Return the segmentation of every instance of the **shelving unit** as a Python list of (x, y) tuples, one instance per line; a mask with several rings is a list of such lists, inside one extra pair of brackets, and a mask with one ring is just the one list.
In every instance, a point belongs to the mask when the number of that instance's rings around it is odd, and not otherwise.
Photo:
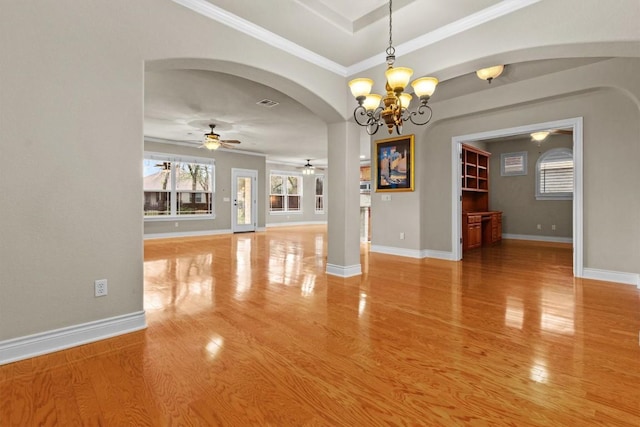
[(462, 187), (463, 191), (489, 192), (489, 184), (488, 180), (489, 174), (489, 161), (490, 153), (485, 152), (474, 147), (463, 145), (462, 148)]
[(491, 154), (477, 148), (463, 144), (461, 160), (462, 179), (462, 206), (463, 216), (462, 220), (463, 234), (463, 251), (499, 242), (502, 237), (502, 212), (489, 211), (489, 159)]

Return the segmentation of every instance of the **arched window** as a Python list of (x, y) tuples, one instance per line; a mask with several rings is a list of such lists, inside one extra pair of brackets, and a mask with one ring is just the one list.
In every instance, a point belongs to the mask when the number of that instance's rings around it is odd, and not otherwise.
[(571, 149), (563, 148), (556, 148), (547, 151), (541, 155), (536, 164), (536, 199), (541, 200), (572, 200), (573, 196), (574, 180), (574, 167), (573, 154)]

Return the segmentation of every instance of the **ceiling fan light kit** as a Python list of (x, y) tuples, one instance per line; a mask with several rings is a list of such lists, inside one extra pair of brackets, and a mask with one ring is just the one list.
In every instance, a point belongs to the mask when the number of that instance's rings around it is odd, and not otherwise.
[(405, 67), (393, 67), (395, 60), (395, 49), (392, 42), (392, 0), (389, 0), (389, 45), (386, 51), (387, 56), (386, 60), (388, 68), (385, 73), (387, 79), (386, 88), (386, 96), (370, 93), (373, 85), (373, 80), (366, 78), (356, 78), (349, 82), (350, 89), (358, 104), (354, 111), (354, 118), (357, 124), (366, 128), (368, 134), (372, 135), (376, 133), (380, 126), (386, 126), (390, 135), (395, 129), (398, 134), (402, 133), (402, 123), (408, 121), (416, 125), (425, 125), (431, 120), (433, 112), (431, 108), (427, 103), (433, 94), (438, 83), (438, 79), (434, 77), (422, 77), (411, 83), (415, 94), (418, 98), (420, 103), (415, 111), (410, 111), (409, 106), (412, 98), (411, 94), (404, 92), (413, 74), (413, 69)]
[(206, 148), (210, 150), (216, 150), (221, 147), (228, 148), (232, 148), (232, 144), (239, 144), (242, 142), (235, 140), (221, 140), (220, 135), (214, 132), (216, 125), (214, 124), (209, 124), (210, 132), (204, 134), (204, 138), (202, 142), (202, 147)]
[(315, 168), (310, 163), (310, 159), (307, 159), (307, 163), (303, 166), (303, 170), (302, 171), (303, 175), (311, 175), (315, 174)]

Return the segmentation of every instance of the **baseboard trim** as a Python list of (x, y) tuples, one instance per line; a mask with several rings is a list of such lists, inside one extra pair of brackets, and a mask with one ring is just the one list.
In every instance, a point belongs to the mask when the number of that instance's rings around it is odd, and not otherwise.
[(532, 235), (508, 234), (509, 233), (501, 235), (503, 239), (523, 240), (536, 241), (548, 242), (561, 243), (573, 243), (573, 238), (567, 237), (546, 236)]
[(72, 326), (4, 341), (0, 341), (0, 365), (54, 352), (124, 334), (144, 329), (147, 327), (144, 310), (132, 313)]
[(431, 258), (444, 260), (451, 261), (458, 261), (454, 258), (454, 254), (451, 252), (431, 250), (426, 250), (426, 249), (421, 251), (422, 258)]
[(298, 222), (290, 222), (274, 223), (270, 223), (266, 224), (266, 228), (283, 227), (297, 226), (318, 225), (327, 225), (327, 221), (300, 221)]
[(192, 237), (200, 237), (225, 234), (229, 234), (233, 233), (231, 229), (222, 229), (220, 230), (206, 230), (196, 231), (178, 232), (160, 233), (156, 233), (144, 234), (144, 240), (158, 239), (169, 238)]
[(403, 248), (385, 246), (372, 244), (370, 247), (370, 252), (380, 253), (384, 254), (400, 256), (414, 258), (422, 258), (422, 251), (418, 250)]
[(636, 287), (640, 288), (640, 274), (612, 271), (590, 268), (583, 268), (583, 278), (613, 282), (631, 285), (635, 285)]
[(327, 263), (326, 268), (326, 273), (330, 275), (337, 276), (345, 278), (349, 277), (358, 276), (362, 274), (361, 266), (360, 264), (348, 266), (341, 266)]

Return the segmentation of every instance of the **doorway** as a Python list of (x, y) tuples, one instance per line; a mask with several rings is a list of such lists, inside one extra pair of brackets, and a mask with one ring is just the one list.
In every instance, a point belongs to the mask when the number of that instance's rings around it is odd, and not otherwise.
[(581, 117), (542, 123), (460, 136), (452, 137), (452, 195), (452, 242), (453, 260), (458, 261), (462, 259), (462, 192), (460, 176), (462, 175), (460, 156), (462, 152), (462, 144), (467, 142), (480, 141), (529, 133), (550, 129), (571, 129), (573, 133), (574, 185), (573, 198), (573, 273), (575, 277), (583, 277), (583, 121)]
[(232, 168), (232, 195), (233, 199), (231, 216), (232, 218), (232, 233), (245, 232), (252, 232), (256, 231), (257, 225), (257, 171), (253, 170)]

